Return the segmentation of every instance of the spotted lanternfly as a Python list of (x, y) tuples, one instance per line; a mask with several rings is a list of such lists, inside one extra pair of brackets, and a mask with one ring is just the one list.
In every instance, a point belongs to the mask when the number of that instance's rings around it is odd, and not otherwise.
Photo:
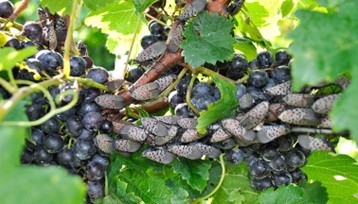
[(171, 145), (168, 147), (168, 151), (172, 153), (178, 155), (176, 156), (183, 157), (188, 159), (195, 160), (200, 159), (204, 154), (196, 147), (192, 145)]
[(193, 16), (204, 10), (207, 2), (205, 1), (207, 0), (195, 0), (190, 4), (185, 7), (183, 12), (181, 13), (177, 19), (182, 21), (186, 21), (187, 20)]
[(334, 94), (326, 96), (325, 96), (315, 101), (312, 106), (313, 111), (320, 114), (327, 114), (332, 108), (333, 104), (335, 101), (340, 95), (341, 94)]
[(315, 96), (307, 94), (297, 94), (291, 93), (293, 94), (289, 94), (282, 98), (283, 101), (288, 105), (301, 108), (307, 108), (311, 107), (314, 102), (315, 98)]
[(172, 126), (168, 129), (168, 133), (167, 135), (162, 137), (158, 136), (154, 136), (153, 141), (154, 144), (157, 145), (162, 145), (167, 144), (167, 143), (172, 141), (176, 136), (178, 132), (179, 128), (176, 126)]
[(136, 152), (141, 146), (141, 144), (140, 143), (129, 140), (123, 139), (115, 139), (115, 143), (114, 145), (116, 150), (120, 152)]
[(215, 131), (212, 135), (210, 139), (210, 142), (213, 143), (220, 142), (230, 138), (231, 136), (232, 138), (232, 135), (226, 132), (223, 128), (219, 128), (219, 129)]
[(245, 130), (244, 135), (239, 137), (234, 135), (233, 139), (234, 139), (236, 143), (240, 146), (247, 146), (252, 144), (255, 143), (256, 136), (256, 132), (252, 130), (248, 130), (244, 129)]
[(184, 28), (183, 23), (179, 21), (175, 21), (170, 30), (168, 36), (168, 41), (167, 39), (168, 45), (168, 51), (173, 52), (171, 53), (176, 53), (179, 49), (180, 48), (180, 44), (183, 40), (183, 35), (182, 35)]
[(155, 58), (161, 55), (166, 51), (167, 47), (167, 45), (162, 41), (157, 41), (149, 46), (145, 49), (140, 52), (135, 60), (135, 61), (139, 63), (147, 61)]
[(159, 78), (156, 80), (154, 81), (159, 84), (158, 90), (161, 92), (165, 90), (168, 86), (174, 82), (177, 77), (177, 76), (173, 74), (171, 75), (170, 75)]
[(197, 125), (197, 120), (194, 118), (182, 118), (178, 120), (177, 123), (180, 127), (187, 129), (195, 129)]
[(131, 93), (131, 97), (137, 100), (149, 100), (155, 98), (159, 96), (161, 92), (159, 89), (159, 84), (155, 82), (151, 82), (144, 85), (138, 87)]
[(287, 109), (286, 105), (283, 103), (273, 103), (275, 104), (270, 104), (268, 113), (266, 117), (265, 122), (269, 123), (272, 122), (276, 121), (278, 120), (278, 116), (285, 110)]
[(279, 115), (279, 119), (283, 122), (290, 124), (298, 125), (311, 126), (315, 126), (319, 124), (320, 122), (319, 118), (318, 118), (313, 110), (308, 108), (294, 108), (296, 109), (292, 109), (286, 110)]
[(274, 140), (275, 139), (281, 136), (286, 135), (291, 132), (289, 126), (285, 125), (266, 125), (268, 126), (263, 126), (261, 130), (257, 132), (257, 141), (264, 144)]
[(121, 96), (117, 95), (103, 94), (105, 95), (100, 95), (95, 98), (95, 102), (100, 106), (104, 108), (113, 109), (122, 109), (125, 105), (125, 99)]
[(113, 153), (115, 148), (114, 147), (114, 139), (105, 134), (100, 134), (98, 135), (97, 135), (94, 141), (95, 145), (103, 152), (109, 154)]
[(342, 89), (346, 89), (349, 85), (350, 84), (350, 80), (347, 78), (343, 76), (339, 77), (335, 82), (335, 84), (339, 85)]
[(44, 27), (46, 26), (46, 22), (48, 18), (48, 14), (45, 9), (41, 8), (40, 7), (37, 11), (38, 16), (41, 26)]
[(309, 136), (300, 135), (299, 137), (298, 135), (298, 142), (300, 146), (306, 149), (313, 151), (333, 151), (333, 145), (324, 138), (320, 139)]
[(251, 134), (253, 133), (252, 131), (248, 131), (243, 127), (241, 126), (239, 121), (235, 119), (225, 119), (221, 121), (222, 127), (227, 131), (233, 135), (235, 140), (242, 145), (247, 145), (253, 143), (253, 142), (255, 138), (255, 134)]
[(124, 137), (131, 140), (135, 141), (142, 142), (147, 139), (147, 135), (144, 129), (138, 127), (133, 125), (125, 125), (127, 126), (123, 126), (119, 131), (119, 134)]
[(288, 94), (292, 93), (291, 87), (292, 83), (291, 81), (287, 81), (287, 82), (282, 83), (267, 89), (265, 89), (265, 92), (273, 96), (284, 96)]
[(186, 130), (185, 130), (180, 139), (181, 142), (183, 143), (187, 143), (195, 141), (203, 137), (203, 135), (202, 135), (195, 129), (188, 129)]
[(222, 152), (218, 149), (212, 146), (210, 146), (200, 142), (198, 142), (190, 144), (190, 146), (194, 146), (196, 148), (201, 152), (203, 153), (201, 154), (208, 156), (206, 157), (212, 158), (214, 159), (219, 157), (221, 153)]
[(47, 41), (49, 45), (49, 49), (51, 50), (55, 50), (57, 46), (57, 40), (56, 33), (54, 27), (54, 22), (49, 20), (46, 23), (44, 31), (44, 37), (46, 41)]
[(258, 104), (249, 111), (244, 115), (242, 120), (240, 121), (240, 125), (246, 128), (247, 129), (252, 129), (257, 126), (260, 122), (264, 120), (264, 119), (268, 113), (269, 106), (269, 102), (265, 101)]
[(68, 28), (67, 24), (67, 20), (66, 16), (60, 16), (56, 14), (54, 20), (54, 27), (56, 34), (57, 40), (60, 41), (64, 41), (66, 39), (67, 29)]
[(319, 127), (324, 128), (332, 128), (332, 121), (329, 117), (325, 117), (321, 119), (321, 124), (320, 122)]
[(252, 96), (251, 94), (247, 93), (243, 95), (239, 100), (239, 105), (240, 109), (244, 110), (250, 108), (254, 105), (255, 101), (255, 100)]
[(124, 82), (124, 80), (120, 79), (116, 79), (112, 80), (108, 82), (106, 83), (108, 84), (106, 84), (109, 90), (110, 91), (112, 92), (117, 90), (121, 88)]
[(159, 148), (155, 149), (148, 149), (142, 152), (142, 156), (148, 159), (164, 164), (168, 164), (172, 162), (176, 157), (175, 155), (168, 151), (164, 148)]
[(181, 119), (178, 116), (174, 115), (169, 115), (167, 116), (155, 116), (155, 120), (156, 119), (164, 123), (172, 125), (176, 125), (178, 120)]
[(168, 135), (168, 128), (167, 126), (163, 124), (159, 121), (154, 118), (146, 117), (142, 118), (141, 117), (141, 121), (144, 128), (148, 131), (154, 134), (154, 135), (162, 137)]

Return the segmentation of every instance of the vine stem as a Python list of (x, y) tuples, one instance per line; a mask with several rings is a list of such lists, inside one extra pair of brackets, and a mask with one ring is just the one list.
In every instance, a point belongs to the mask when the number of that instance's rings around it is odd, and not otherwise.
[(14, 94), (17, 90), (16, 88), (11, 86), (11, 84), (7, 82), (7, 81), (0, 77), (0, 85), (8, 91), (9, 93)]
[(200, 111), (193, 105), (190, 99), (191, 99), (192, 88), (194, 84), (195, 80), (197, 76), (194, 72), (193, 75), (191, 79), (187, 90), (186, 97), (186, 102), (191, 110), (192, 110), (198, 115), (200, 115)]
[(96, 82), (91, 79), (86, 78), (74, 77), (69, 76), (67, 79), (69, 81), (74, 82), (76, 81), (88, 87), (91, 87), (100, 89), (104, 91), (108, 92), (110, 91), (107, 86), (101, 84)]
[(13, 25), (13, 27), (21, 31), (23, 29), (23, 25), (20, 24), (12, 21), (10, 21), (6, 19), (0, 17), (0, 23), (7, 23), (11, 22)]
[(145, 13), (145, 17), (146, 16), (151, 19), (159, 23), (164, 26), (167, 26), (166, 23), (165, 23), (157, 18), (156, 18), (151, 15), (147, 13)]
[(220, 179), (216, 187), (207, 195), (201, 198), (199, 198), (195, 200), (191, 203), (196, 204), (197, 204), (201, 202), (202, 201), (209, 199), (211, 197), (218, 191), (222, 184), (224, 180), (226, 171), (225, 170), (224, 154), (221, 154), (220, 157), (219, 161), (220, 161), (221, 168), (222, 170)]

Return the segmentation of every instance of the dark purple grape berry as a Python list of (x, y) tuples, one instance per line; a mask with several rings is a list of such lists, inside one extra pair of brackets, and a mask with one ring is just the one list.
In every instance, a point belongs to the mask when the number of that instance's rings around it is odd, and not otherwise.
[(36, 103), (32, 103), (34, 104), (28, 105), (26, 107), (26, 113), (30, 121), (34, 121), (41, 118), (42, 117), (46, 114), (46, 110), (44, 106), (44, 105)]
[(42, 50), (36, 54), (36, 58), (41, 62), (46, 72), (50, 74), (54, 74), (59, 67), (60, 69), (63, 65), (63, 59), (61, 55), (59, 53), (50, 51), (48, 50)]
[(130, 68), (129, 69), (127, 73), (126, 80), (132, 83), (136, 82), (144, 73), (146, 71), (140, 67), (132, 67)]
[(243, 77), (245, 74), (249, 66), (248, 67), (248, 62), (244, 56), (242, 55), (235, 55), (234, 59), (229, 63), (229, 67), (226, 73), (226, 76), (234, 80), (237, 80)]
[(297, 183), (298, 185), (301, 181), (306, 180), (307, 180), (307, 176), (304, 172), (303, 173), (301, 169), (298, 168), (292, 172), (290, 172), (292, 179), (292, 183)]
[(41, 130), (46, 133), (58, 133), (60, 131), (60, 127), (61, 123), (60, 122), (57, 118), (53, 117), (51, 118), (40, 125)]
[(108, 134), (112, 132), (113, 130), (113, 123), (111, 121), (107, 120), (106, 120), (102, 122), (100, 129), (103, 133)]
[(145, 49), (151, 45), (158, 41), (158, 40), (155, 36), (151, 35), (148, 35), (144, 36), (141, 40), (141, 45), (143, 49)]
[(93, 200), (99, 199), (103, 197), (104, 197), (104, 186), (102, 182), (98, 181), (92, 182), (94, 181), (89, 181), (87, 184), (87, 191), (88, 195), (92, 201)]
[(109, 166), (109, 162), (108, 158), (104, 157), (100, 155), (96, 154), (97, 155), (94, 155), (91, 161), (91, 162), (95, 162), (101, 164), (105, 169)]
[(32, 41), (34, 42), (38, 42), (41, 39), (43, 30), (42, 29), (41, 25), (39, 23), (30, 21), (31, 22), (26, 22), (23, 28), (23, 34)]
[(28, 164), (32, 163), (33, 159), (33, 154), (35, 154), (31, 151), (27, 149), (25, 149), (22, 153), (20, 159), (21, 164)]
[(201, 82), (197, 84), (193, 87), (192, 96), (194, 98), (199, 99), (206, 96), (214, 94), (213, 93), (213, 89), (209, 83), (203, 82)]
[(87, 78), (89, 78), (98, 83), (103, 84), (107, 82), (108, 82), (109, 78), (109, 74), (108, 74), (107, 70), (101, 67), (94, 67), (89, 70), (87, 74)]
[(291, 71), (289, 67), (287, 66), (281, 66), (274, 69), (274, 71), (272, 73), (272, 77), (275, 81), (278, 84), (283, 83), (290, 80), (291, 78), (290, 71)]
[(248, 79), (248, 83), (253, 86), (257, 88), (259, 88), (263, 87), (267, 84), (268, 80), (268, 76), (266, 72), (264, 71), (254, 71), (252, 72), (251, 72)]
[(74, 137), (78, 137), (81, 133), (84, 128), (82, 124), (82, 120), (80, 116), (77, 116), (73, 115), (67, 119), (65, 124), (66, 128), (66, 129), (69, 134), (70, 135)]
[(44, 137), (45, 139), (45, 135), (40, 129), (36, 128), (33, 128), (31, 134), (32, 141), (35, 142), (36, 145), (42, 145), (43, 143)]
[(164, 34), (164, 26), (159, 23), (155, 21), (151, 21), (149, 24), (149, 29), (150, 33), (154, 36), (159, 36)]
[(70, 69), (71, 67), (70, 74), (72, 76), (81, 76), (85, 74), (86, 65), (86, 61), (81, 57), (74, 56), (70, 58)]
[(14, 6), (10, 1), (6, 0), (2, 0), (1, 2), (0, 0), (0, 17), (3, 18), (9, 18), (14, 11)]
[(21, 49), (21, 45), (19, 40), (16, 38), (13, 37), (9, 38), (9, 39), (5, 45), (5, 47), (11, 47), (17, 50)]
[(81, 133), (78, 138), (80, 141), (80, 139), (83, 140), (92, 140), (93, 138), (93, 136), (94, 132), (86, 129), (83, 129)]
[(278, 187), (282, 185), (286, 185), (286, 186), (292, 183), (292, 179), (291, 175), (287, 172), (283, 171), (284, 172), (278, 172), (273, 175), (273, 182), (275, 183), (276, 187)]
[(293, 148), (293, 146), (296, 140), (293, 137), (287, 136), (283, 137), (280, 137), (276, 140), (278, 145), (278, 150), (282, 152), (286, 152), (292, 150)]
[(90, 100), (83, 102), (81, 106), (78, 110), (77, 114), (81, 116), (83, 116), (90, 112), (99, 112), (101, 111), (101, 107), (97, 105), (98, 104), (94, 101)]
[(75, 156), (72, 150), (70, 149), (63, 149), (63, 150), (59, 152), (56, 156), (56, 160), (60, 165), (68, 167), (71, 167), (75, 161)]
[(99, 163), (95, 162), (91, 162), (86, 165), (85, 176), (88, 180), (93, 181), (97, 181), (101, 180), (104, 176), (105, 172), (105, 168)]
[(270, 168), (266, 161), (265, 161), (262, 159), (255, 159), (257, 160), (253, 160), (249, 165), (249, 171), (251, 176), (257, 179), (260, 179), (266, 177), (270, 172)]
[(238, 101), (243, 95), (247, 93), (247, 90), (245, 85), (238, 83), (236, 85), (236, 97)]
[(100, 112), (90, 112), (83, 116), (82, 123), (86, 129), (87, 129), (91, 131), (97, 131), (99, 129), (102, 122), (102, 117)]
[(67, 121), (69, 118), (76, 114), (77, 111), (75, 107), (73, 107), (68, 110), (63, 112), (56, 115), (56, 119), (57, 118), (63, 122)]
[(247, 92), (256, 100), (261, 100), (265, 101), (267, 99), (266, 96), (262, 90), (262, 89), (257, 88), (252, 86), (248, 86), (250, 87), (247, 87)]
[(245, 154), (244, 153), (241, 149), (236, 149), (238, 150), (233, 149), (229, 151), (226, 155), (226, 160), (235, 164), (240, 164), (244, 159)]
[(183, 117), (193, 117), (195, 115), (192, 111), (188, 106), (186, 103), (181, 103), (176, 106), (174, 111), (175, 115)]
[(183, 103), (184, 103), (184, 97), (186, 97), (180, 94), (176, 91), (172, 91), (169, 95), (168, 98), (170, 105), (173, 108), (175, 108), (178, 104)]
[(62, 150), (65, 144), (64, 140), (63, 139), (60, 135), (54, 134), (48, 134), (45, 138), (43, 142), (44, 149), (48, 152), (52, 154), (54, 153), (58, 153), (61, 149)]
[(285, 50), (280, 50), (276, 52), (275, 57), (275, 63), (277, 66), (284, 65), (288, 65), (289, 61), (290, 63), (291, 57)]
[(86, 160), (92, 157), (96, 152), (96, 148), (93, 142), (93, 141), (79, 139), (74, 145), (73, 150), (76, 157), (81, 160)]
[(301, 151), (297, 150), (293, 150), (295, 151), (290, 151), (286, 156), (286, 160), (288, 165), (293, 168), (295, 169), (301, 167), (305, 164), (305, 160), (306, 158), (304, 154)]
[(44, 70), (43, 66), (41, 62), (35, 58), (30, 58), (26, 60), (26, 65), (27, 63), (28, 67), (35, 70), (39, 73), (40, 73)]
[(267, 51), (262, 51), (264, 52), (260, 52), (257, 56), (256, 61), (257, 59), (257, 66), (262, 69), (268, 68), (272, 65), (273, 61), (273, 57), (271, 53)]
[(262, 191), (269, 188), (274, 186), (274, 185), (271, 179), (269, 178), (264, 178), (262, 179), (256, 180), (252, 180), (251, 182), (251, 186), (255, 189), (259, 191)]
[(49, 153), (44, 149), (43, 148), (39, 148), (34, 152), (33, 159), (34, 157), (34, 162), (37, 164), (41, 165), (50, 164), (53, 158), (53, 155)]
[(276, 148), (271, 146), (266, 146), (268, 147), (265, 147), (263, 151), (261, 156), (262, 156), (263, 159), (267, 161), (271, 161), (275, 159), (278, 155), (279, 156), (278, 152)]
[(287, 165), (285, 157), (282, 155), (280, 155), (278, 156), (274, 159), (269, 162), (269, 165), (273, 171), (279, 172), (280, 171), (286, 170)]

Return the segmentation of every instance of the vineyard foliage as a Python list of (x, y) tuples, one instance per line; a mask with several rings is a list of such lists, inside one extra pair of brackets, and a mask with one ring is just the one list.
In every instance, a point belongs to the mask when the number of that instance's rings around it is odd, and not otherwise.
[[(241, 52), (250, 60), (255, 58), (260, 50), (274, 51), (284, 48), (293, 56), (292, 70), (293, 86), (297, 91), (306, 85), (315, 85), (323, 81), (333, 82), (337, 77), (344, 75), (351, 79), (351, 83), (336, 102), (330, 115), (333, 119), (333, 128), (337, 131), (349, 130), (352, 141), (358, 142), (358, 111), (357, 107), (358, 79), (357, 55), (358, 51), (358, 1), (348, 0), (272, 0), (268, 1), (246, 0), (243, 11), (230, 18), (204, 12), (193, 18), (186, 27), (184, 33), (185, 39), (181, 45), (186, 62), (197, 70), (206, 62), (214, 64), (218, 61), (230, 60), (237, 53)], [(144, 158), (137, 152), (128, 157), (117, 154), (111, 155), (111, 164), (106, 176), (106, 196), (97, 203), (199, 203), (209, 200), (214, 203), (358, 203), (358, 166), (356, 160), (346, 155), (324, 152), (314, 152), (308, 159), (307, 165), (302, 169), (310, 180), (299, 185), (282, 186), (275, 190), (271, 188), (259, 193), (251, 187), (246, 164), (234, 165), (222, 160), (199, 160), (195, 161), (184, 159), (177, 160), (169, 165), (159, 164)], [(83, 203), (86, 193), (86, 189), (80, 178), (69, 175), (60, 167), (40, 167), (20, 165), (19, 159), (25, 140), (30, 135), (30, 128), (13, 124), (28, 121), (24, 108), (27, 100), (22, 100), (0, 120), (0, 160), (1, 165), (0, 182), (0, 203)], [(71, 14), (73, 6), (87, 8), (89, 12), (83, 23), (89, 27), (97, 28), (107, 36), (107, 41), (103, 42), (109, 51), (120, 59), (112, 73), (123, 72), (127, 58), (134, 59), (140, 50), (140, 38), (147, 33), (148, 22), (145, 17), (145, 10), (157, 0), (122, 0), (118, 1), (104, 0), (78, 0), (78, 5), (73, 5), (74, 0), (42, 0), (41, 5), (48, 8), (52, 13)], [(200, 113), (197, 129), (201, 133), (206, 132), (206, 127), (214, 122), (232, 115), (232, 108), (238, 105), (235, 99), (236, 87), (219, 77), (212, 77), (222, 94), (222, 98)], [(9, 48), (1, 48), (0, 53), (0, 76), (5, 78), (15, 64), (36, 53), (35, 49), (29, 48), (19, 51)], [(180, 13), (174, 9), (175, 1), (168, 1), (165, 9), (171, 17)], [(0, 112), (6, 112), (6, 103), (0, 99)], [(217, 187), (215, 194), (207, 196)], [(232, 29), (236, 35), (232, 38)], [(10, 121), (9, 125), (1, 124)]]

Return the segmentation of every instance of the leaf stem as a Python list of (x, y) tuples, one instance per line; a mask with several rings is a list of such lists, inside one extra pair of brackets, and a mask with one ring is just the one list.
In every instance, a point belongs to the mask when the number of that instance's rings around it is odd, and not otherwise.
[(7, 23), (11, 22), (13, 25), (13, 27), (21, 31), (23, 29), (23, 25), (20, 24), (13, 21), (10, 21), (6, 19), (0, 17), (0, 23)]
[(219, 161), (220, 161), (221, 168), (222, 170), (220, 179), (216, 187), (207, 195), (201, 198), (199, 198), (193, 201), (193, 204), (195, 204), (200, 203), (200, 202), (210, 198), (211, 197), (218, 191), (222, 184), (224, 180), (226, 171), (225, 170), (224, 154), (221, 154), (220, 157)]
[(186, 102), (189, 108), (193, 110), (197, 115), (200, 115), (200, 111), (193, 105), (190, 99), (191, 99), (191, 94), (193, 85), (194, 85), (195, 80), (197, 76), (195, 73), (194, 73), (191, 79), (187, 90), (186, 97)]
[(0, 85), (8, 91), (9, 93), (14, 94), (16, 92), (16, 88), (11, 86), (11, 84), (7, 82), (7, 81), (0, 77)]
[(166, 23), (165, 23), (157, 18), (156, 18), (151, 15), (147, 13), (143, 13), (146, 14), (144, 15), (151, 19), (159, 23), (164, 26), (167, 26)]

